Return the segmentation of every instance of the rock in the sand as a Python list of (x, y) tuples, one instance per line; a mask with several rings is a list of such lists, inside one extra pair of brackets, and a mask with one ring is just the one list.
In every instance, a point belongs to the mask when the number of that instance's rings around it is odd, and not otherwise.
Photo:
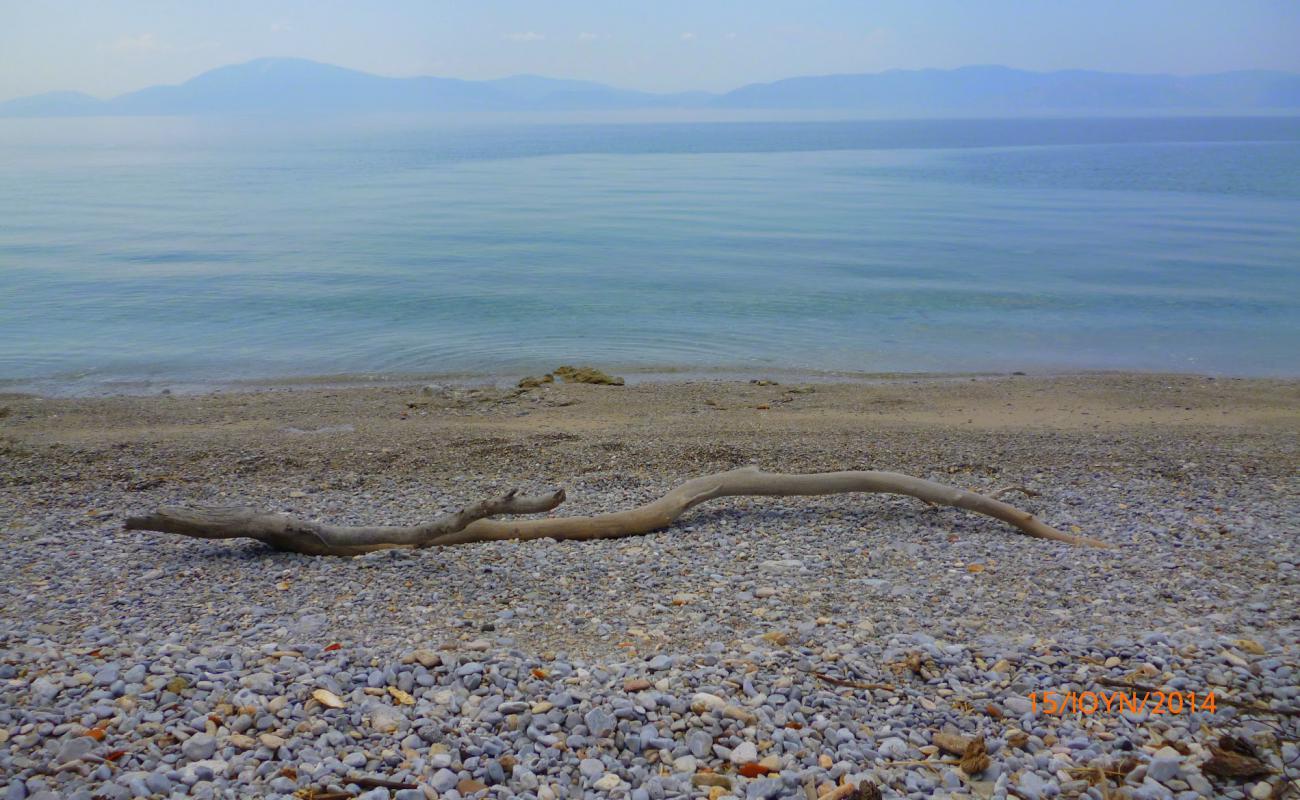
[(42, 676), (33, 681), (30, 686), (31, 695), (38, 705), (46, 705), (52, 702), (57, 695), (62, 691), (62, 686), (53, 682), (46, 677)]
[(275, 690), (275, 676), (266, 672), (257, 672), (245, 676), (240, 679), (240, 685), (260, 694), (272, 694)]
[(109, 665), (97, 672), (94, 677), (94, 685), (102, 687), (109, 687), (119, 679), (119, 672), (116, 666)]
[(449, 769), (443, 768), (434, 774), (430, 780), (430, 784), (438, 793), (445, 793), (450, 791), (457, 785), (459, 778), (457, 774)]
[(1163, 747), (1155, 753), (1147, 767), (1147, 776), (1153, 780), (1163, 783), (1167, 782), (1178, 775), (1183, 756), (1179, 752), (1170, 747)]
[(726, 706), (726, 702), (722, 697), (706, 692), (698, 692), (692, 696), (691, 705), (691, 710), (700, 713), (708, 711), (720, 711)]
[(878, 748), (880, 754), (889, 758), (898, 759), (904, 758), (908, 754), (909, 746), (906, 742), (899, 738), (895, 737), (891, 737), (885, 739), (879, 743)]
[(758, 761), (758, 755), (756, 746), (751, 742), (743, 742), (732, 749), (730, 760), (735, 764), (740, 765), (753, 763)]
[(1027, 770), (1019, 779), (1017, 783), (1017, 791), (1026, 800), (1038, 800), (1042, 797), (1047, 786), (1046, 781), (1034, 772)]
[(371, 728), (381, 733), (394, 733), (407, 722), (405, 716), (396, 710), (386, 705), (377, 704), (369, 711), (369, 720)]
[(699, 729), (695, 729), (686, 734), (686, 744), (692, 755), (700, 759), (704, 759), (711, 755), (714, 742), (713, 737), (708, 733)]
[(804, 562), (798, 559), (780, 559), (776, 560), (768, 560), (762, 561), (759, 565), (759, 569), (765, 572), (780, 574), (794, 574), (806, 572), (807, 568)]
[(649, 670), (654, 671), (661, 671), (669, 669), (673, 663), (673, 659), (669, 656), (660, 654), (653, 657), (646, 665)]
[(184, 756), (194, 762), (211, 758), (216, 751), (217, 743), (213, 737), (205, 733), (199, 733), (192, 736), (181, 745), (181, 750)]
[(597, 708), (587, 712), (584, 718), (591, 735), (597, 738), (603, 738), (608, 736), (613, 732), (616, 722), (615, 717), (603, 708)]
[(56, 764), (62, 765), (71, 763), (80, 760), (95, 749), (97, 742), (93, 737), (79, 737), (70, 740), (62, 745), (55, 759)]

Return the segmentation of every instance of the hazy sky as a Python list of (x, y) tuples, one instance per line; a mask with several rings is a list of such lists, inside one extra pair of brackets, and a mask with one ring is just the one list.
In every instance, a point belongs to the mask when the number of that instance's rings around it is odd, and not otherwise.
[(523, 73), (598, 80), (625, 87), (653, 90), (728, 89), (747, 83), (800, 75), (994, 63), (1030, 69), (1088, 68), (1115, 71), (1193, 73), (1249, 68), (1300, 70), (1300, 0), (659, 0), (637, 3), (612, 0), (141, 0), (0, 0), (0, 98), (72, 88), (104, 97), (152, 84), (181, 82), (209, 68), (265, 56), (298, 56), (383, 74), (490, 78)]

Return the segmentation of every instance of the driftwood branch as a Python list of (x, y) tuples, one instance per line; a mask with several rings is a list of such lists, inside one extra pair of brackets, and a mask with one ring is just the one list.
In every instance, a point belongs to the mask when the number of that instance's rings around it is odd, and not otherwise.
[(439, 537), (464, 530), (469, 524), (493, 515), (542, 513), (555, 508), (566, 498), (561, 488), (551, 494), (528, 497), (520, 496), (513, 490), (498, 498), (481, 501), (456, 512), (442, 515), (428, 523), (412, 526), (334, 526), (275, 513), (261, 512), (246, 508), (214, 507), (162, 507), (148, 515), (127, 518), (125, 525), (127, 530), (149, 530), (210, 539), (249, 538), (264, 542), (276, 549), (312, 555), (357, 555), (376, 550), (401, 547), (422, 548), (438, 543)]
[(210, 539), (253, 538), (278, 549), (314, 555), (354, 555), (384, 548), (444, 546), (495, 540), (538, 539), (585, 540), (634, 536), (668, 528), (688, 510), (708, 500), (732, 496), (807, 496), (850, 493), (889, 493), (911, 496), (933, 504), (953, 506), (999, 519), (1033, 537), (1095, 547), (1110, 547), (1102, 541), (1059, 531), (1028, 513), (993, 498), (903, 474), (874, 471), (851, 471), (809, 474), (765, 473), (751, 466), (688, 480), (658, 499), (629, 510), (589, 516), (500, 521), (491, 516), (549, 512), (564, 500), (563, 489), (537, 497), (521, 497), (512, 492), (417, 526), (340, 527), (249, 509), (163, 507), (149, 515), (127, 519), (128, 530), (151, 530)]

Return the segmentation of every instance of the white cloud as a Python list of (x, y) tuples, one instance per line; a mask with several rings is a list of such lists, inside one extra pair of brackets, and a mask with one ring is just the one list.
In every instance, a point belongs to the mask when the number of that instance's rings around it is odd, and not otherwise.
[(124, 53), (133, 53), (157, 51), (165, 48), (156, 38), (154, 34), (145, 32), (134, 36), (124, 36), (114, 41), (110, 46), (113, 51)]
[(272, 22), (268, 29), (273, 33), (283, 33), (291, 31), (291, 26), (286, 22), (282, 21)]
[(579, 41), (585, 42), (589, 42), (597, 40), (601, 38), (599, 34), (588, 32), (580, 32), (577, 37)]
[(680, 37), (682, 40), (687, 41), (696, 39), (697, 37), (696, 33), (687, 31), (689, 32), (683, 32)]
[(729, 40), (736, 39), (738, 34), (734, 32), (729, 32), (725, 34), (725, 38)]
[(528, 42), (537, 41), (545, 39), (545, 35), (532, 31), (518, 32), (506, 34), (502, 37), (508, 40), (519, 42)]

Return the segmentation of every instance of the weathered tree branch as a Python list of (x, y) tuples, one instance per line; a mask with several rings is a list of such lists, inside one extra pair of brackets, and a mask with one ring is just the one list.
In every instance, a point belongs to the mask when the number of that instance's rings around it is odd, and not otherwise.
[(357, 555), (376, 550), (400, 547), (427, 547), (436, 543), (439, 537), (460, 531), (473, 522), (493, 515), (542, 513), (554, 509), (566, 498), (562, 488), (548, 495), (521, 497), (513, 490), (498, 498), (481, 501), (456, 512), (440, 516), (429, 523), (412, 526), (334, 526), (284, 515), (245, 508), (217, 507), (163, 507), (148, 515), (128, 518), (124, 526), (128, 530), (149, 530), (210, 539), (249, 538), (264, 542), (275, 549), (312, 555)]
[(196, 508), (162, 508), (150, 515), (127, 519), (126, 529), (159, 531), (212, 539), (253, 538), (278, 549), (314, 555), (354, 555), (383, 548), (444, 546), (494, 540), (534, 539), (585, 540), (634, 536), (668, 528), (690, 508), (712, 499), (731, 496), (806, 496), (860, 492), (904, 494), (935, 504), (958, 507), (1007, 522), (1028, 536), (1094, 547), (1110, 547), (1102, 541), (1060, 532), (1028, 513), (993, 498), (903, 474), (873, 471), (850, 471), (810, 474), (765, 473), (751, 466), (689, 480), (658, 499), (629, 510), (589, 516), (503, 521), (489, 519), (494, 515), (540, 513), (554, 509), (564, 498), (563, 490), (537, 497), (518, 497), (513, 492), (419, 526), (339, 527), (246, 509)]

